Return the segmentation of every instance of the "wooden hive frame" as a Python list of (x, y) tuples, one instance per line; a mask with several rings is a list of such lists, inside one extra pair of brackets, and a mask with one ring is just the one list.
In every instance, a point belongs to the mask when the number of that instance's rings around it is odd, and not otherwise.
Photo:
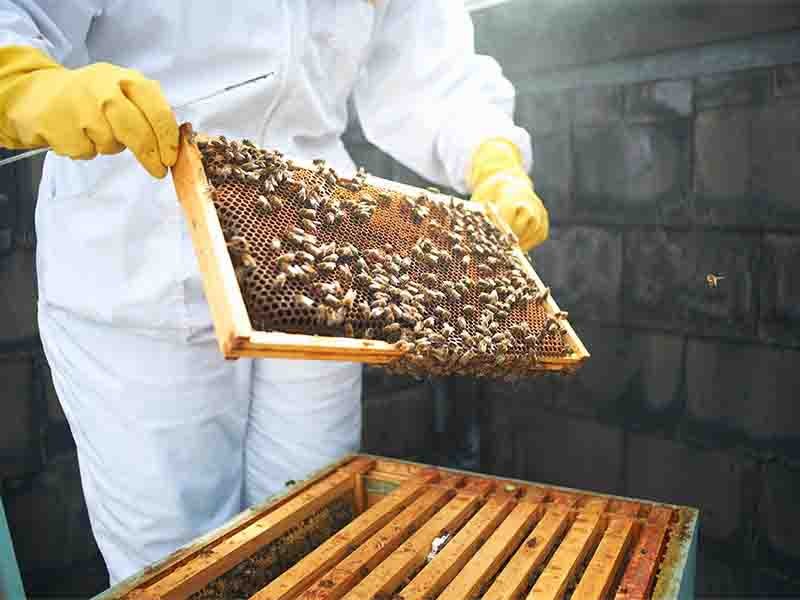
[[(251, 591), (252, 600), (376, 600), (393, 597), (409, 600), (472, 600), (559, 599), (569, 592), (573, 600), (609, 598), (628, 600), (692, 598), (698, 512), (693, 509), (466, 473), (366, 455), (352, 455), (288, 491), (285, 495), (244, 513), (239, 518), (102, 594), (98, 599), (186, 599), (338, 498), (349, 499), (354, 515), (349, 523), (263, 586)], [(429, 558), (433, 540), (447, 532), (450, 536), (442, 550)]]
[[(189, 140), (194, 136), (195, 140), (205, 139), (203, 135), (193, 134), (189, 123), (181, 126), (181, 135), (178, 159), (172, 170), (174, 185), (190, 227), (190, 232), (202, 275), (205, 294), (209, 304), (220, 349), (225, 358), (260, 357), (350, 361), (377, 364), (385, 364), (403, 355), (398, 346), (383, 341), (259, 331), (253, 328), (231, 263), (198, 148)], [(539, 357), (536, 369), (557, 371), (575, 369), (590, 356), (568, 321), (561, 320), (566, 329), (566, 341), (573, 353), (565, 357)], [(410, 195), (420, 195), (421, 189), (368, 175), (366, 182)], [(541, 289), (544, 285), (521, 250), (517, 248), (516, 253), (523, 267)], [(552, 316), (561, 311), (550, 295), (545, 302), (545, 311)], [(488, 216), (503, 230), (509, 232), (509, 228), (489, 206)], [(426, 192), (434, 201), (447, 202), (451, 197)], [(483, 211), (484, 207), (467, 201), (466, 206), (475, 211)], [(313, 169), (313, 165), (293, 159), (296, 166)]]

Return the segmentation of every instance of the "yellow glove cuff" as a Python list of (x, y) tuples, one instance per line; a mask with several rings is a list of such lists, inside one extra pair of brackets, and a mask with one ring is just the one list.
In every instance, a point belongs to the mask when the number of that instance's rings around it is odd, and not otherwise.
[(20, 140), (15, 132), (9, 131), (6, 117), (20, 86), (26, 84), (27, 77), (38, 71), (46, 69), (66, 69), (41, 50), (36, 47), (15, 45), (0, 47), (0, 110), (0, 146), (13, 149), (27, 148), (31, 147)]
[(467, 185), (473, 190), (488, 178), (497, 172), (518, 169), (524, 173), (522, 156), (520, 151), (514, 143), (504, 138), (491, 138), (481, 144), (473, 154), (470, 169), (467, 175)]

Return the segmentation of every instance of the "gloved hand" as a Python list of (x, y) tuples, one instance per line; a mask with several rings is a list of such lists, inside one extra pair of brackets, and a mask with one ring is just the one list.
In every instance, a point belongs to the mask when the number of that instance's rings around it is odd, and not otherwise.
[(157, 83), (146, 78), (139, 72), (105, 63), (98, 63), (74, 70), (63, 67), (37, 48), (21, 46), (0, 47), (0, 145), (14, 149), (23, 149), (50, 146), (54, 152), (76, 159), (89, 159), (99, 154), (117, 154), (127, 146), (151, 175), (161, 178), (176, 161), (178, 145), (178, 127), (174, 116)]
[(470, 171), (467, 177), (468, 186), (472, 189), (472, 200), (485, 204), (491, 204), (518, 237), (522, 250), (527, 251), (547, 239), (549, 228), (549, 220), (547, 211), (534, 189), (532, 180), (524, 170), (520, 150), (511, 142), (501, 138), (493, 138), (482, 143), (473, 154)]

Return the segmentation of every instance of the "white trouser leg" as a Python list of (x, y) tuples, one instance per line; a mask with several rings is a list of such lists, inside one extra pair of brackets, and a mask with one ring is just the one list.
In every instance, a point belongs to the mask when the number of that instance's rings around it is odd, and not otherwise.
[(215, 527), (220, 526), (241, 510), (243, 447), (249, 400), (250, 361), (225, 362), (210, 331), (189, 340), (177, 333), (170, 339), (106, 327), (40, 304), (39, 317), (41, 336), (56, 388), (76, 442), (83, 489), (95, 538), (106, 562), (113, 585)]
[(245, 445), (245, 503), (253, 505), (282, 490), (288, 480), (299, 480), (348, 453), (359, 450), (361, 434), (361, 365), (325, 361), (274, 360), (258, 360), (253, 363), (252, 396), (250, 406), (250, 416)]

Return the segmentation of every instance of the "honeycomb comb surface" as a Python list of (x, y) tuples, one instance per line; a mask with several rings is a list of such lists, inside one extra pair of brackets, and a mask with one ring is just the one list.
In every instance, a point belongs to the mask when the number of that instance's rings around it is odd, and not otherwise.
[(469, 207), (464, 201), (425, 191), (412, 195), (371, 184), (362, 170), (352, 179), (341, 178), (320, 160), (311, 168), (298, 167), (279, 152), (257, 148), (250, 143), (216, 138), (198, 143), (218, 215), (253, 327), (257, 330), (382, 340), (400, 345), (406, 354), (387, 366), (388, 370), (422, 375), (453, 374), (514, 377), (534, 374), (540, 358), (563, 358), (573, 354), (560, 315), (548, 315), (545, 306), (546, 294), (520, 264), (515, 237), (500, 230), (483, 212)]

